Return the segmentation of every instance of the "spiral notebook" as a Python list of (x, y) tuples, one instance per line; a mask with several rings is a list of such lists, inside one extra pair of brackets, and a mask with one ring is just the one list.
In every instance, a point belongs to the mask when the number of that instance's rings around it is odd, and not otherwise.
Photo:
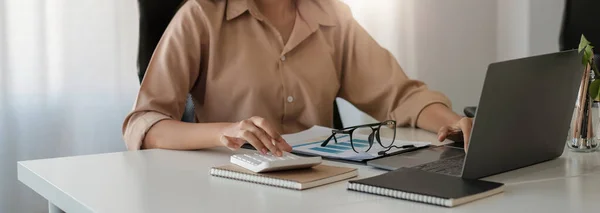
[(286, 188), (299, 190), (303, 190), (355, 177), (358, 175), (357, 169), (353, 168), (340, 167), (324, 165), (323, 164), (307, 169), (290, 170), (264, 173), (256, 173), (233, 164), (232, 164), (211, 168), (210, 173), (213, 176), (221, 177), (238, 180)]
[(385, 196), (395, 198), (436, 205), (447, 207), (452, 207), (480, 199), (500, 193), (504, 191), (504, 184), (500, 183), (478, 180), (469, 180), (458, 177), (450, 176), (413, 169), (403, 168), (374, 177), (353, 181), (349, 181), (348, 188), (350, 190)]

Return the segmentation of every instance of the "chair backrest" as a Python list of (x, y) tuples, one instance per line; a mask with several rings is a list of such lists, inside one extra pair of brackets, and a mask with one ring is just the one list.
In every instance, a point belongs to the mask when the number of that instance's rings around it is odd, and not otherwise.
[(600, 12), (600, 1), (596, 0), (565, 0), (565, 7), (563, 16), (563, 20), (559, 43), (561, 52), (562, 50), (577, 49), (582, 34), (584, 34), (589, 41), (596, 46), (600, 43), (600, 21), (600, 17), (595, 13)]
[(138, 0), (139, 14), (139, 35), (138, 58), (138, 69), (139, 67), (138, 76), (141, 83), (148, 65), (154, 51), (165, 30), (181, 4), (185, 0)]
[[(140, 83), (143, 79), (150, 60), (155, 49), (169, 23), (184, 0), (138, 0), (139, 12), (139, 35), (138, 58), (138, 75)], [(181, 120), (185, 122), (195, 122), (194, 104), (190, 95), (188, 94), (184, 112)]]

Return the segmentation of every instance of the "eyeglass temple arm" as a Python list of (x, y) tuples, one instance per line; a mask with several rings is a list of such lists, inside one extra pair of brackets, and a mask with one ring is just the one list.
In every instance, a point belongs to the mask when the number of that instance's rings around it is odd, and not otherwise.
[(339, 133), (344, 134), (349, 134), (352, 132), (344, 129), (340, 130), (335, 129), (333, 130), (332, 131), (331, 137), (330, 135), (320, 146), (323, 147), (325, 147), (329, 142), (331, 139), (335, 139), (335, 135)]
[(369, 127), (378, 126), (382, 124), (383, 123), (369, 123), (371, 124), (356, 125), (358, 126), (347, 127), (341, 130), (337, 130), (339, 131), (346, 131), (346, 132), (343, 133), (345, 133), (348, 132), (345, 130), (360, 128), (363, 127)]
[(325, 147), (328, 143), (335, 135), (335, 133), (332, 133), (323, 143), (322, 142), (320, 146), (323, 147)]
[(332, 129), (332, 134), (350, 134), (350, 131), (346, 129), (339, 130), (335, 129), (333, 131)]

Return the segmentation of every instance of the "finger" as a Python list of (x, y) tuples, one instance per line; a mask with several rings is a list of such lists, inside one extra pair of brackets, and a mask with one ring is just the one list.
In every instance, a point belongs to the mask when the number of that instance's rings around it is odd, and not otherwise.
[(265, 131), (269, 136), (279, 142), (285, 142), (285, 141), (281, 136), (279, 132), (265, 119), (264, 118), (255, 116), (249, 119), (250, 120), (258, 127)]
[(469, 141), (471, 133), (472, 127), (472, 119), (468, 118), (464, 118), (459, 121), (459, 126), (462, 131), (463, 134), (465, 151), (467, 151)]
[(251, 131), (247, 130), (241, 130), (238, 137), (243, 139), (252, 145), (255, 149), (263, 154), (267, 154), (267, 149), (264, 145)]
[[(466, 153), (468, 151), (468, 147), (469, 143), (468, 139), (465, 139), (464, 142), (464, 149)], [(463, 132), (463, 136), (464, 138), (468, 138), (469, 133)]]
[(275, 146), (273, 142), (271, 137), (263, 130), (255, 125), (252, 121), (246, 121), (248, 122), (244, 122), (244, 126), (242, 127), (243, 129), (251, 131), (271, 153), (275, 154), (273, 155), (281, 156), (279, 149)]
[(234, 151), (240, 148), (244, 143), (245, 142), (239, 139), (222, 135), (220, 139), (220, 142), (226, 147), (233, 151)]
[(284, 142), (285, 143), (280, 142), (276, 142), (274, 141), (276, 146), (277, 146), (279, 150), (282, 150), (286, 152), (291, 152), (292, 150), (292, 148), (288, 143)]
[[(278, 156), (282, 156), (281, 150), (285, 150), (289, 149), (287, 148), (288, 146), (291, 151), (291, 148), (278, 132), (267, 120), (261, 117), (256, 116), (249, 119), (249, 120), (253, 122), (254, 125), (260, 129), (269, 136), (269, 138), (273, 139), (274, 140), (270, 140), (268, 147), (275, 149), (276, 150), (271, 150), (271, 152)], [(284, 145), (278, 145), (278, 143), (284, 143)], [(272, 145), (274, 146), (269, 146)]]
[(279, 149), (287, 152), (291, 152), (292, 150), (291, 144), (290, 146), (284, 139), (280, 139), (282, 140), (274, 140), (275, 144)]
[(291, 144), (290, 146), (284, 139), (279, 140), (275, 140), (275, 138), (273, 141), (276, 146), (277, 146), (279, 150), (284, 150), (282, 151), (291, 152), (292, 150)]
[(442, 142), (445, 140), (449, 133), (449, 129), (451, 129), (447, 126), (444, 126), (443, 128), (442, 126), (438, 132), (438, 139), (441, 143)]

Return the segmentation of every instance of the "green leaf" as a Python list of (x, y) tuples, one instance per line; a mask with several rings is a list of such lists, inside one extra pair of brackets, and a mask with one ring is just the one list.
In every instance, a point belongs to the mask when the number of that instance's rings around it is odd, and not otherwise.
[(594, 80), (593, 80), (589, 87), (589, 93), (590, 97), (594, 100), (598, 99), (598, 95), (600, 94), (600, 80), (596, 79)]
[(584, 48), (582, 62), (583, 65), (588, 65), (586, 64), (591, 63), (591, 60), (593, 60), (592, 46), (590, 45), (589, 45)]
[(584, 51), (583, 53), (582, 62), (583, 65), (588, 65), (588, 64), (590, 60), (591, 56), (588, 52)]
[(579, 45), (578, 52), (580, 52), (586, 48), (586, 47), (590, 45), (590, 43), (582, 33), (581, 39)]
[(592, 100), (596, 101), (600, 101), (600, 87), (599, 90), (596, 92), (598, 93), (597, 96)]

